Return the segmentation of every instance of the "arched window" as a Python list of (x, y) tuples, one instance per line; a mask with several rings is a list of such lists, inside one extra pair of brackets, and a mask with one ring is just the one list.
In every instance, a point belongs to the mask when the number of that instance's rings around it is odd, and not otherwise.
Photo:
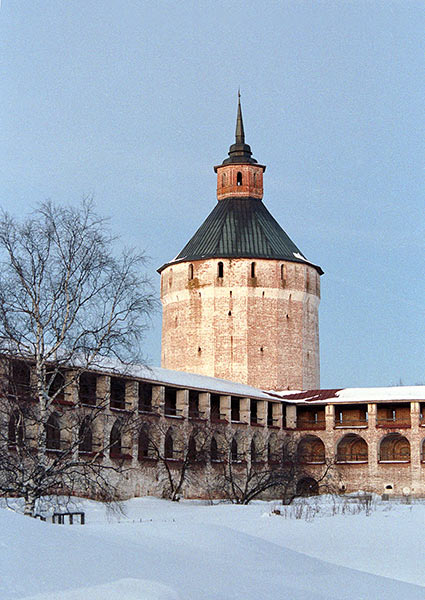
[(231, 444), (231, 462), (238, 462), (239, 458), (238, 453), (238, 446), (237, 442), (235, 438), (233, 438)]
[(336, 460), (340, 463), (352, 463), (357, 462), (368, 463), (368, 446), (365, 440), (357, 434), (348, 434), (342, 438), (338, 444), (337, 449), (337, 455)]
[(91, 453), (93, 450), (93, 437), (91, 425), (91, 421), (89, 417), (86, 417), (82, 422), (79, 429), (79, 453)]
[(146, 428), (142, 428), (139, 433), (138, 446), (138, 460), (142, 460), (145, 458), (149, 457), (149, 433)]
[(256, 187), (257, 180), (257, 176), (255, 172), (253, 175), (253, 186)]
[(24, 441), (24, 432), (23, 415), (18, 411), (14, 411), (10, 416), (8, 426), (8, 444), (11, 446), (22, 446)]
[(237, 174), (237, 186), (241, 186), (242, 184), (242, 174), (243, 173), (239, 172)]
[(256, 276), (256, 264), (257, 263), (253, 262), (251, 264), (251, 278), (255, 278)]
[(117, 419), (114, 424), (111, 430), (110, 435), (110, 457), (117, 457), (121, 456), (122, 452), (122, 425), (121, 420)]
[(58, 414), (52, 413), (49, 417), (46, 424), (46, 448), (49, 450), (60, 450), (60, 424)]
[(297, 452), (297, 456), (298, 460), (302, 463), (313, 464), (323, 464), (325, 461), (325, 447), (321, 439), (316, 436), (312, 435), (310, 436), (306, 436), (301, 439), (298, 445)]
[(196, 462), (197, 458), (197, 454), (196, 441), (194, 435), (191, 435), (189, 439), (188, 446), (188, 461), (191, 462)]
[(410, 444), (407, 438), (398, 433), (394, 433), (386, 436), (382, 439), (380, 446), (380, 453), (379, 458), (380, 462), (410, 462)]
[(164, 455), (166, 459), (173, 459), (174, 457), (174, 445), (171, 428), (169, 429), (166, 434), (165, 438), (164, 449)]
[(222, 175), (222, 186), (225, 186), (226, 184), (226, 175), (224, 172)]
[(194, 276), (194, 271), (193, 264), (189, 264), (188, 275), (189, 280), (192, 280)]
[(223, 262), (218, 262), (218, 270), (217, 274), (218, 278), (223, 278), (224, 274), (224, 267)]
[(168, 282), (168, 286), (170, 290), (171, 289), (173, 281), (173, 272), (172, 267), (169, 272)]
[(210, 457), (212, 462), (218, 462), (219, 460), (218, 446), (215, 438), (214, 436), (211, 440), (210, 449)]
[(259, 457), (257, 449), (257, 446), (255, 438), (254, 437), (251, 441), (250, 449), (251, 463), (253, 463), (254, 464), (259, 462)]
[(286, 265), (282, 264), (281, 267), (281, 279), (284, 284), (286, 283)]
[(306, 269), (306, 290), (308, 293), (310, 286), (310, 274), (308, 269)]

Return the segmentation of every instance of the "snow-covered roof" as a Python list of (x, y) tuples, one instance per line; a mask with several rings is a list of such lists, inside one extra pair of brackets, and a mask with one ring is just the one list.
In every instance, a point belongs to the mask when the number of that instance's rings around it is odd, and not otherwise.
[(292, 391), (285, 390), (283, 391), (270, 392), (273, 396), (299, 404), (308, 403), (345, 403), (368, 402), (373, 402), (420, 401), (425, 401), (425, 385), (419, 385), (417, 386), (403, 386), (381, 387), (359, 388), (327, 389), (322, 390)]
[(271, 397), (268, 393), (251, 386), (226, 380), (203, 375), (142, 365), (127, 365), (111, 358), (102, 357), (92, 369), (104, 372), (106, 371), (140, 379), (149, 380), (158, 384), (175, 386), (186, 389), (193, 389), (216, 393), (223, 395), (235, 395), (243, 397), (268, 400), (282, 401), (282, 398), (275, 397)]

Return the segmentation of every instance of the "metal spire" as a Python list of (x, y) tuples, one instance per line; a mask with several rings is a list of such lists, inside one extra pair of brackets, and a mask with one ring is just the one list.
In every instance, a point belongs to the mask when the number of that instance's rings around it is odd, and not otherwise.
[(245, 137), (243, 123), (241, 106), (240, 99), (241, 96), (240, 91), (240, 87), (238, 90), (238, 105), (237, 114), (236, 127), (235, 138), (236, 144), (245, 144)]

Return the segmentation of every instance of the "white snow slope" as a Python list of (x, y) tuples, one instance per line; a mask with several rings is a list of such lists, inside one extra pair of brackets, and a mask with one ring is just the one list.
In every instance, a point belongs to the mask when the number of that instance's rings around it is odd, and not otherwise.
[(242, 600), (393, 600), (425, 600), (425, 584), (423, 527), (425, 518), (425, 504), (387, 506), (381, 503), (372, 514), (320, 516), (309, 522), (270, 514), (271, 503), (256, 503), (247, 507), (227, 505), (207, 506), (188, 502), (176, 503), (146, 497), (126, 502), (126, 516), (108, 519), (102, 504), (83, 501), (87, 525), (54, 525), (29, 519), (7, 509), (0, 510), (0, 599), (51, 600)]

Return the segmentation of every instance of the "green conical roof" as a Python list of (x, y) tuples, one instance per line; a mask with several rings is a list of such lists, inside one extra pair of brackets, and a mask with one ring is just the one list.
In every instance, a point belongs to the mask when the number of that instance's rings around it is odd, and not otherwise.
[(192, 261), (211, 258), (257, 258), (281, 260), (313, 265), (321, 275), (322, 269), (305, 258), (303, 254), (269, 212), (261, 200), (250, 198), (228, 198), (218, 202), (215, 207), (191, 239), (173, 261), (162, 266), (158, 271), (160, 272), (166, 267), (175, 263)]

